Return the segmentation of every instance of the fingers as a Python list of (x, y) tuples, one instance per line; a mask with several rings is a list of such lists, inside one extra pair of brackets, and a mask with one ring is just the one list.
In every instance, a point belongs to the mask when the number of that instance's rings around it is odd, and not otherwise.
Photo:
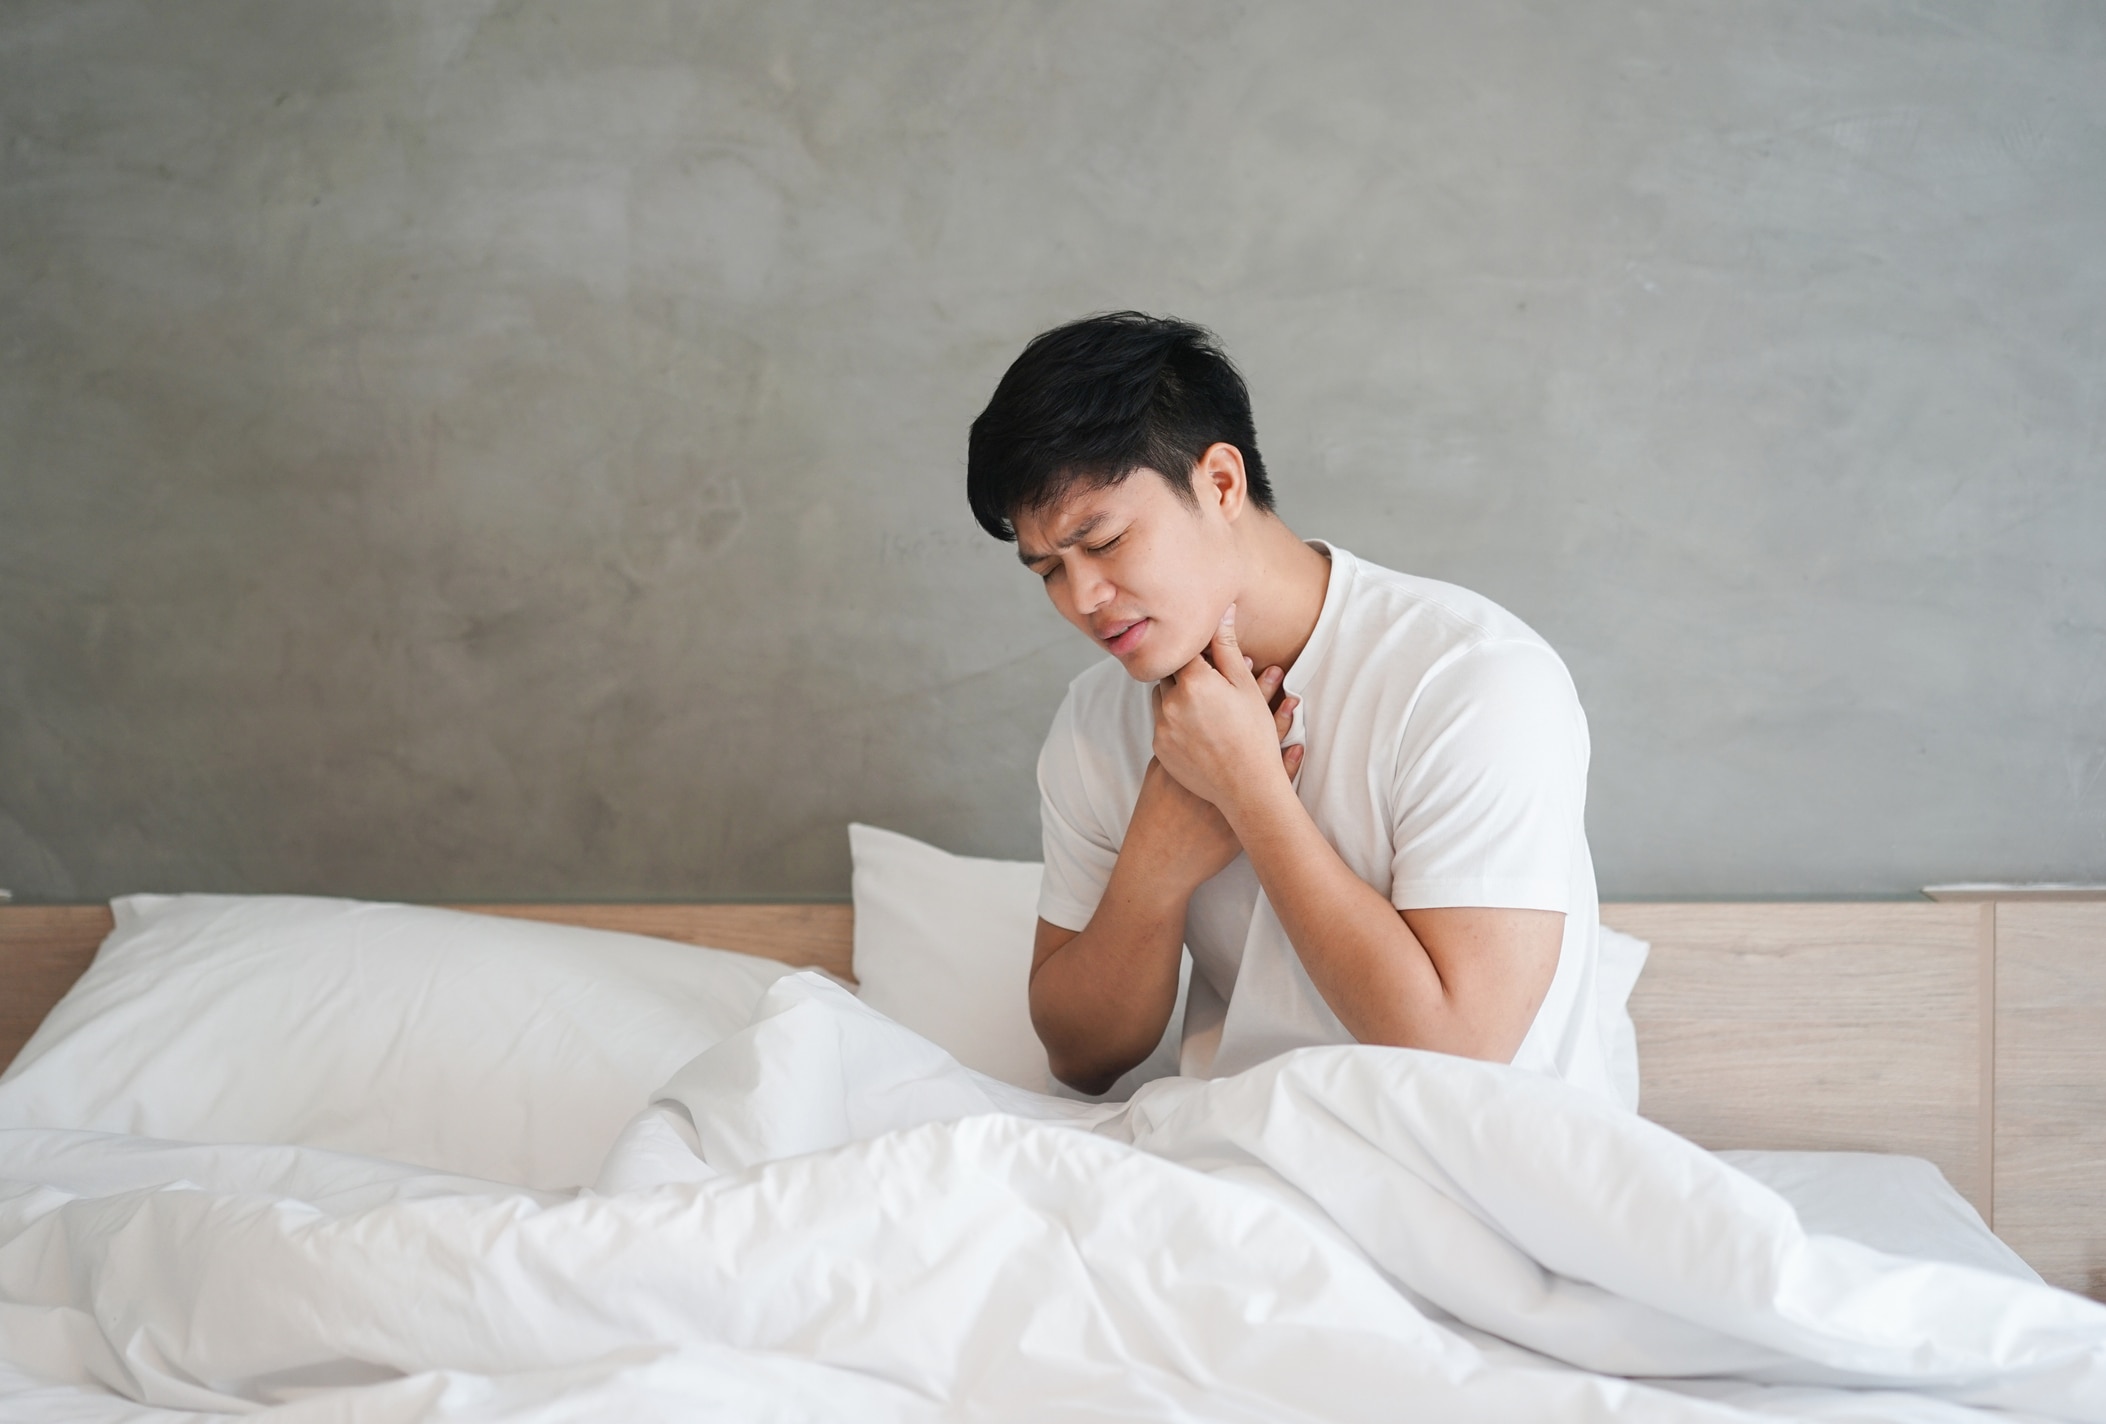
[(1151, 697), (1154, 720), (1159, 729), (1164, 723), (1166, 698), (1179, 689), (1180, 681), (1188, 675), (1202, 676), (1213, 671), (1206, 659), (1206, 654), (1193, 658), (1174, 673), (1166, 676), (1151, 687)]
[(1233, 683), (1248, 684), (1253, 681), (1252, 663), (1243, 654), (1238, 643), (1235, 624), (1236, 606), (1232, 602), (1224, 612), (1209, 649), (1210, 659), (1214, 668)]
[(1304, 746), (1297, 744), (1282, 749), (1282, 763), (1284, 769), (1291, 782), (1296, 776), (1302, 765), (1305, 754)]
[(1274, 713), (1274, 722), (1278, 736), (1283, 739), (1288, 735), (1292, 727), (1294, 713), (1299, 704), (1299, 698), (1290, 696), (1283, 699)]

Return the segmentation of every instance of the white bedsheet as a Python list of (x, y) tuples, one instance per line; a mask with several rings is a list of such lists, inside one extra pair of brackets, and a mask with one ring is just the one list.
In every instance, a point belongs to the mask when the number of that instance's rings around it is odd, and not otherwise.
[(1956, 1419), (1982, 1408), (2106, 1424), (2106, 1308), (2047, 1287), (1960, 1265), (1907, 1261), (1803, 1230), (1782, 1197), (1666, 1131), (1543, 1078), (1437, 1055), (1356, 1047), (1303, 1050), (1228, 1080), (1154, 1083), (1124, 1106), (1043, 1099), (971, 1073), (817, 975), (795, 975), (771, 988), (752, 1025), (686, 1066), (615, 1146), (596, 1189), (567, 1198), (304, 1148), (182, 1146), (113, 1135), (21, 1129), (0, 1136), (0, 1417), (153, 1421), (258, 1411), (286, 1420), (1004, 1419), (1453, 1420)]

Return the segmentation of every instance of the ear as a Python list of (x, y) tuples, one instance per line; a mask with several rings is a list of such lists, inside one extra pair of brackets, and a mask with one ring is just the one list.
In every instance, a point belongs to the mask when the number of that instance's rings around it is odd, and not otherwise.
[(1236, 522), (1246, 508), (1248, 494), (1247, 475), (1240, 451), (1229, 442), (1216, 442), (1202, 453), (1192, 472), (1193, 489), (1203, 505), (1214, 504), (1231, 524)]

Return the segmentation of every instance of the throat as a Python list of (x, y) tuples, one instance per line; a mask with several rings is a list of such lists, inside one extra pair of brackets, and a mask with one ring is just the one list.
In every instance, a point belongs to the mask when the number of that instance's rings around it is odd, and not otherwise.
[(1296, 538), (1277, 520), (1270, 521), (1284, 537), (1270, 544), (1237, 598), (1237, 632), (1240, 645), (1259, 670), (1275, 665), (1291, 670), (1311, 637), (1320, 618), (1328, 591), (1331, 563), (1328, 554)]

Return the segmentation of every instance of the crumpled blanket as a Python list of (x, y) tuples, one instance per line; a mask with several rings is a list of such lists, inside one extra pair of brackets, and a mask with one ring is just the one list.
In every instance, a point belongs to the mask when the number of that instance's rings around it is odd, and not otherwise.
[(745, 1029), (683, 1067), (620, 1138), (594, 1188), (564, 1197), (303, 1148), (209, 1147), (48, 1130), (0, 1131), (0, 1412), (12, 1417), (161, 1420), (246, 1412), (293, 1420), (826, 1419), (1466, 1420), (1961, 1419), (1981, 1409), (2106, 1424), (2106, 1307), (2051, 1288), (1959, 1265), (1905, 1260), (1804, 1230), (1782, 1197), (1668, 1131), (1538, 1075), (1434, 1054), (1359, 1046), (1304, 1049), (1222, 1081), (1164, 1080), (1113, 1106), (1043, 1098), (974, 1074), (815, 973), (778, 981)]

